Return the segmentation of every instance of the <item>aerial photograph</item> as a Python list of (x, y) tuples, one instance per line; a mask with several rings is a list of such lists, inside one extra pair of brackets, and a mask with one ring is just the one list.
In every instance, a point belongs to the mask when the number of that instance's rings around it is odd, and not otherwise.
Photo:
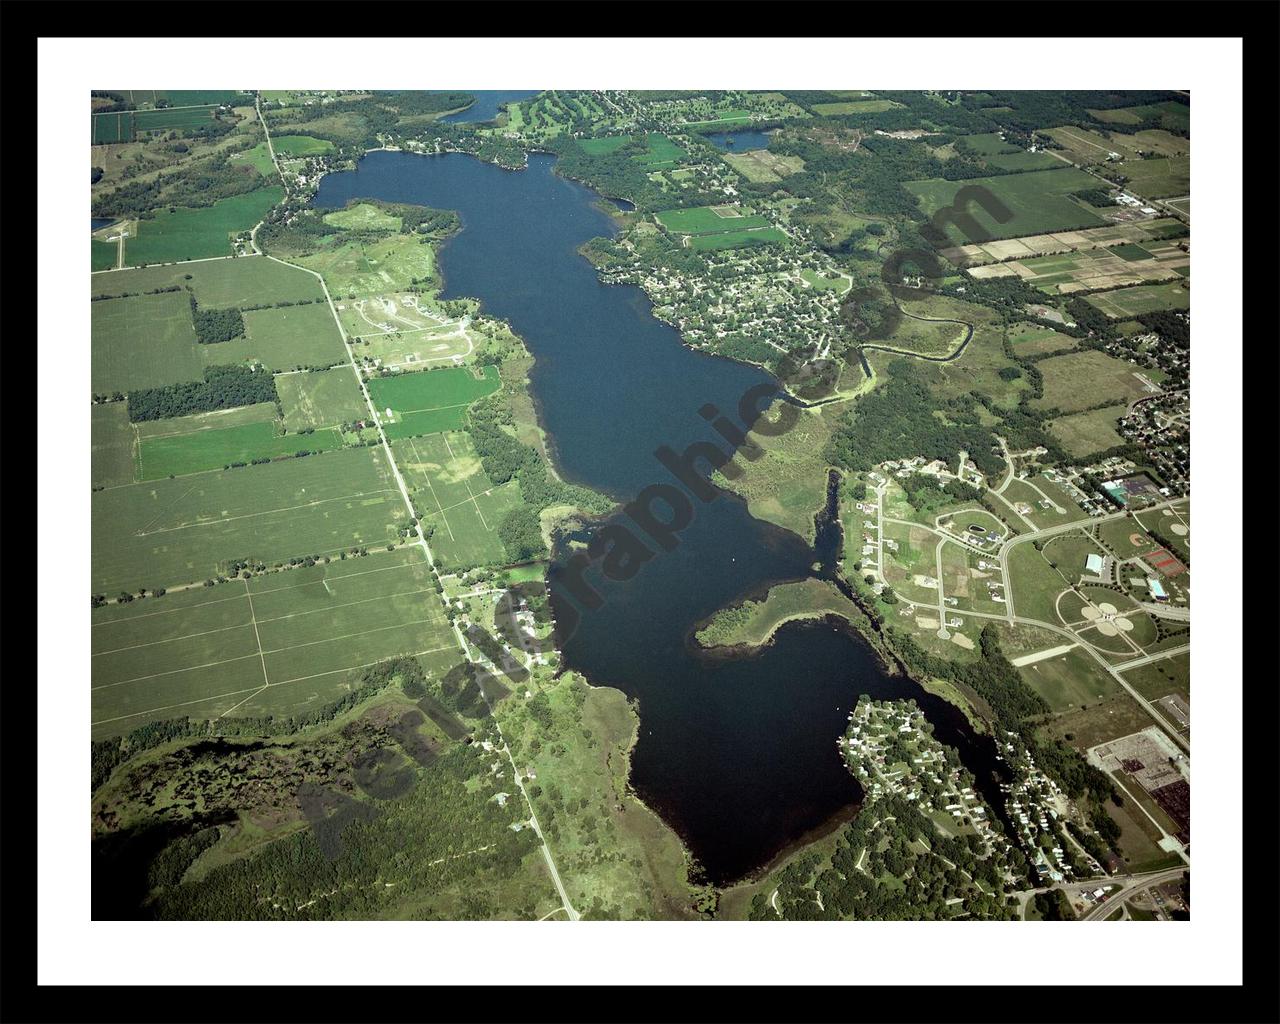
[[(89, 514), (91, 779), (72, 754), (79, 789), (88, 783), (93, 921), (524, 921), (535, 936), (564, 921), (773, 921), (1019, 922), (1191, 922), (1191, 90), (878, 90), (850, 65), (851, 89), (776, 89), (95, 89), (81, 94), (91, 170), (89, 268), (63, 267), (65, 305), (86, 308), (70, 282), (89, 273), (91, 439)], [(85, 617), (76, 583), (61, 581), (67, 617)]]

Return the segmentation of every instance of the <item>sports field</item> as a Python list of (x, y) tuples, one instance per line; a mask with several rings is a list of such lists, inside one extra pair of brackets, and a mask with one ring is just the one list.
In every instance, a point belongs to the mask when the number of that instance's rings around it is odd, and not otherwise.
[(190, 288), (200, 305), (210, 308), (223, 308), (291, 302), (323, 300), (323, 292), (319, 280), (312, 274), (264, 256), (246, 256), (232, 259), (213, 260), (179, 266), (151, 267), (127, 270), (94, 276), (91, 280), (92, 295), (97, 296), (113, 296), (125, 293), (137, 293), (175, 286)]
[(245, 425), (141, 439), (138, 450), (141, 481), (218, 470), (234, 463), (248, 463), (255, 459), (293, 455), (301, 451), (320, 452), (341, 447), (343, 442), (337, 431), (331, 428), (321, 428), (310, 434), (280, 434), (274, 422), (259, 422)]
[(498, 390), (500, 382), (496, 366), (486, 366), (480, 379), (468, 368), (446, 368), (372, 379), (366, 385), (389, 438), (400, 438), (463, 429), (466, 423), (466, 407), (479, 399)]
[(291, 431), (335, 425), (368, 419), (369, 411), (354, 373), (348, 366), (340, 366), (329, 370), (280, 374), (274, 379), (280, 400), (285, 428)]
[(324, 368), (349, 361), (337, 326), (327, 303), (312, 303), (298, 306), (247, 311), (243, 313), (247, 337), (231, 341), (199, 346), (204, 365), (221, 365), (256, 360), (276, 372), (308, 367)]
[(1172, 309), (1188, 309), (1190, 304), (1190, 289), (1181, 282), (1176, 281), (1170, 283), (1126, 288), (1085, 296), (1087, 301), (1112, 318), (1128, 318), (1142, 313)]
[(978, 203), (971, 204), (970, 213), (978, 223), (980, 234), (974, 238), (967, 237), (951, 222), (944, 229), (949, 238), (958, 244), (1102, 225), (1105, 221), (1081, 205), (1068, 198), (1069, 193), (1096, 187), (1097, 180), (1082, 170), (1065, 168), (955, 181), (936, 179), (904, 183), (904, 187), (919, 198), (920, 208), (931, 217), (940, 209), (951, 205), (961, 187), (973, 187), (983, 190), (1001, 204), (1011, 215), (1007, 222), (999, 222)]
[(1088, 350), (1051, 357), (1036, 364), (1043, 375), (1044, 394), (1042, 398), (1032, 400), (1031, 405), (1044, 409), (1056, 408), (1065, 413), (1081, 411), (1105, 402), (1124, 403), (1156, 392), (1142, 383), (1139, 373), (1157, 386), (1165, 377), (1161, 371), (1139, 367), (1096, 350)]
[(152, 219), (139, 221), (137, 235), (128, 239), (125, 248), (125, 262), (129, 266), (197, 259), (228, 255), (232, 252), (231, 235), (254, 227), (272, 207), (281, 201), (284, 193), (279, 186), (274, 185), (220, 200), (208, 207), (195, 209), (178, 208), (172, 213), (167, 209), (162, 210)]
[(460, 430), (423, 437), (399, 439), (393, 443), (393, 452), (424, 525), (433, 527), (430, 543), (433, 552), (443, 568), (454, 571), (473, 566), (502, 564), (510, 559), (497, 531), (504, 515), (522, 502), (518, 483), (513, 480), (494, 488), (485, 474), (469, 435)]
[(131, 483), (134, 478), (134, 432), (129, 421), (126, 401), (92, 405), (91, 411), (91, 481), (93, 487), (107, 487)]
[(438, 663), (458, 653), (421, 548), (415, 545), (271, 574), (93, 610), (92, 621), (92, 717), (94, 738), (127, 731), (146, 721), (188, 715), (192, 717), (286, 715), (334, 700), (347, 689), (349, 671), (398, 655), (422, 655)]
[(125, 590), (174, 586), (215, 576), (229, 562), (253, 557), (269, 564), (295, 557), (334, 554), (354, 546), (386, 546), (408, 515), (380, 448), (352, 448), (299, 459), (204, 474), (193, 478), (164, 479), (96, 492), (92, 496), (92, 533), (91, 586), (94, 592), (113, 596)]
[(192, 322), (189, 298), (179, 291), (153, 295), (141, 294), (123, 298), (105, 299), (91, 303), (91, 385), (93, 393), (107, 394), (201, 379), (203, 371)]

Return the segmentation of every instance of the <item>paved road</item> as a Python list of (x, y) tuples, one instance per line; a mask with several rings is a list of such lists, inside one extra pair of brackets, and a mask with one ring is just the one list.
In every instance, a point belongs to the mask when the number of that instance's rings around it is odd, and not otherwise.
[(1126, 899), (1142, 889), (1180, 879), (1188, 867), (1181, 867), (1160, 872), (1155, 872), (1140, 876), (1129, 876), (1119, 891), (1108, 896), (1104, 902), (1090, 909), (1078, 920), (1085, 921), (1105, 920)]

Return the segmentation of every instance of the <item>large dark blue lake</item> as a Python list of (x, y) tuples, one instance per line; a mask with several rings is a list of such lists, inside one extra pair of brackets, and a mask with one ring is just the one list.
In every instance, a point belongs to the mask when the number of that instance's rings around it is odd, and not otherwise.
[[(570, 595), (563, 573), (570, 546), (563, 545), (549, 579), (560, 622), (579, 621), (561, 637), (565, 664), (599, 684), (616, 686), (640, 702), (640, 737), (633, 756), (632, 786), (679, 832), (711, 881), (722, 884), (746, 876), (805, 835), (853, 809), (862, 794), (838, 756), (836, 742), (859, 695), (916, 698), (936, 725), (938, 738), (957, 746), (981, 782), (991, 777), (993, 745), (970, 731), (961, 713), (900, 675), (889, 675), (860, 636), (822, 622), (784, 626), (771, 646), (751, 658), (706, 657), (689, 643), (694, 626), (719, 608), (778, 581), (808, 577), (821, 554), (796, 535), (752, 518), (739, 498), (723, 494), (697, 507), (675, 550), (658, 552), (630, 581), (608, 581), (593, 569), (585, 577), (604, 599), (599, 609), (583, 609)], [(554, 157), (532, 155), (527, 170), (513, 173), (464, 155), (426, 156), (376, 151), (353, 171), (325, 176), (315, 203), (338, 207), (353, 198), (376, 198), (457, 210), (464, 226), (440, 254), (447, 297), (476, 296), (491, 315), (507, 318), (537, 358), (531, 384), (562, 475), (626, 502), (650, 484), (676, 482), (653, 453), (662, 444), (681, 452), (689, 443), (718, 439), (698, 411), (708, 402), (731, 414), (748, 388), (773, 382), (762, 370), (685, 348), (676, 331), (654, 318), (647, 297), (637, 287), (604, 285), (578, 249), (586, 240), (616, 231), (596, 193), (553, 174)], [(607, 523), (596, 523), (576, 539), (585, 539)]]

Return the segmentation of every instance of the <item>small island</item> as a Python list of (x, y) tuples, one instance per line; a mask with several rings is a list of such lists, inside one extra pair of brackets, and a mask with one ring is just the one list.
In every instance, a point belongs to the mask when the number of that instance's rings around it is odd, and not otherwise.
[(717, 612), (695, 635), (698, 644), (705, 648), (757, 648), (767, 645), (779, 629), (788, 622), (800, 619), (811, 619), (834, 615), (850, 618), (857, 612), (856, 606), (829, 581), (811, 578), (777, 585), (770, 589), (763, 600), (750, 600)]

